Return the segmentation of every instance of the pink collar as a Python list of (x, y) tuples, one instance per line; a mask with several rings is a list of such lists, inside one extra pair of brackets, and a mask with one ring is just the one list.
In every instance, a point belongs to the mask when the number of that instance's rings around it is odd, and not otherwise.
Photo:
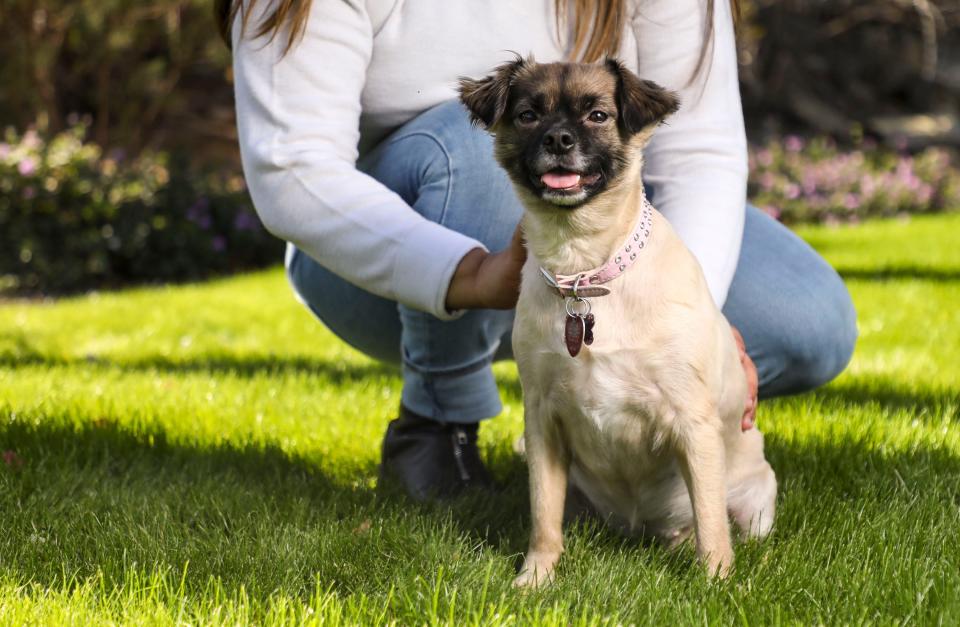
[(620, 276), (634, 263), (639, 253), (644, 247), (649, 237), (652, 224), (652, 207), (644, 196), (642, 211), (634, 230), (618, 250), (614, 257), (599, 267), (574, 274), (556, 275), (541, 266), (540, 271), (546, 282), (564, 297), (594, 297), (609, 294), (611, 290), (599, 286)]

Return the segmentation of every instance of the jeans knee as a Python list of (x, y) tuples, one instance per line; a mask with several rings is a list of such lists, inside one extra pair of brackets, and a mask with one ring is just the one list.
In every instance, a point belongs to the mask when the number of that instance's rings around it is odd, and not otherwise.
[(789, 343), (785, 381), (791, 389), (784, 390), (780, 393), (793, 393), (811, 390), (827, 383), (837, 377), (848, 365), (852, 357), (858, 336), (855, 307), (846, 290), (841, 284), (842, 294), (831, 300), (828, 306), (810, 310), (806, 318), (805, 331), (798, 331)]
[(400, 129), (388, 142), (404, 141), (418, 137), (427, 138), (434, 144), (430, 147), (435, 153), (450, 161), (477, 164), (492, 163), (493, 148), (491, 135), (472, 124), (465, 108), (457, 101), (448, 101), (425, 112)]
[(821, 351), (813, 363), (809, 364), (810, 374), (809, 388), (814, 388), (827, 383), (837, 377), (848, 366), (853, 354), (858, 334), (855, 322), (850, 323), (844, 322), (824, 333)]
[(366, 172), (395, 192), (425, 218), (476, 239), (492, 250), (499, 250), (508, 244), (522, 213), (522, 207), (507, 175), (495, 160), (492, 139), (488, 133), (472, 125), (466, 111), (459, 102), (452, 101), (433, 108), (422, 114), (397, 131), (366, 158), (362, 165)]

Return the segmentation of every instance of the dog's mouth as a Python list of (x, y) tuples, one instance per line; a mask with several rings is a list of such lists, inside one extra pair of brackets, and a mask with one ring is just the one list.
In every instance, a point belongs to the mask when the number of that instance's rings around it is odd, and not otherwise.
[(560, 169), (555, 169), (541, 175), (540, 180), (544, 187), (553, 190), (574, 190), (592, 185), (599, 181), (600, 177), (600, 173), (593, 173), (584, 175), (576, 172)]
[(585, 173), (559, 168), (555, 168), (540, 175), (536, 182), (544, 196), (558, 198), (577, 197), (601, 181), (601, 172)]

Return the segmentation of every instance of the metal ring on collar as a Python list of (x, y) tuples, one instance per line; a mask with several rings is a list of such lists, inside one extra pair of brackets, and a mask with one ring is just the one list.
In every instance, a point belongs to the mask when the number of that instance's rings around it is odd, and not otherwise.
[(580, 299), (578, 292), (579, 284), (585, 273), (581, 273), (576, 276), (572, 288), (573, 297), (576, 299)]
[[(589, 300), (587, 299), (575, 296), (570, 296), (565, 301), (565, 309), (568, 316), (585, 316), (590, 314), (592, 310), (592, 306)], [(581, 303), (585, 304), (585, 310), (580, 312), (576, 311), (576, 305)]]

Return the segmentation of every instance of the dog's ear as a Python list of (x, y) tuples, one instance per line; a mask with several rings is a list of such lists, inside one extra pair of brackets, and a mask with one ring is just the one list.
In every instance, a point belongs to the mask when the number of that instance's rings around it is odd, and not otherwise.
[(616, 99), (619, 112), (619, 122), (623, 130), (631, 135), (637, 133), (651, 125), (660, 122), (669, 115), (677, 111), (679, 107), (679, 98), (675, 93), (660, 86), (654, 82), (640, 79), (619, 60), (608, 58), (606, 62), (607, 67), (617, 79)]
[(506, 109), (511, 84), (514, 77), (530, 60), (525, 60), (518, 55), (515, 60), (498, 66), (491, 75), (481, 79), (460, 78), (459, 83), (460, 100), (469, 110), (473, 123), (483, 126), (488, 129), (495, 125), (503, 115)]

